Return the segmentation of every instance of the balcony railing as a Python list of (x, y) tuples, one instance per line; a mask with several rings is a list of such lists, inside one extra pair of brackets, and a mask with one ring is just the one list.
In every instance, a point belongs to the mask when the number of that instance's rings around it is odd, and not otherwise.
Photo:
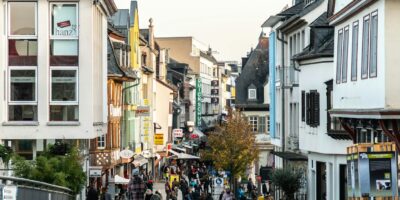
[(284, 76), (285, 82), (285, 87), (298, 87), (299, 85), (299, 72), (295, 67), (294, 65), (293, 65), (282, 68), (278, 67), (277, 69), (276, 67), (276, 83), (281, 83), (282, 75), (284, 71), (285, 78)]

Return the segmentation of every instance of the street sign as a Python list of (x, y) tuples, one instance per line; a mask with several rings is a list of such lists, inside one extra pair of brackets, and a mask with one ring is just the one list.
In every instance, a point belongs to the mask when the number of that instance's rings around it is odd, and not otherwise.
[(175, 138), (179, 138), (183, 137), (183, 129), (173, 129), (173, 135)]
[(150, 107), (148, 106), (138, 106), (136, 110), (136, 115), (137, 117), (146, 116), (150, 116)]
[(163, 138), (164, 134), (160, 133), (162, 134), (159, 133), (157, 134), (155, 134), (154, 137), (154, 144), (157, 145), (164, 145), (164, 141)]
[(125, 159), (129, 159), (133, 157), (134, 156), (134, 152), (128, 149), (122, 151), (120, 151), (119, 154), (120, 157)]

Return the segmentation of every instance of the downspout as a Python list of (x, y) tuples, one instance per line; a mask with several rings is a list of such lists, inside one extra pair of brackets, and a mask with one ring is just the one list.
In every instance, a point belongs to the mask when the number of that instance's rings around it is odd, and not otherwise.
[[(122, 89), (122, 102), (123, 100), (122, 104), (124, 108), (125, 102), (125, 95), (124, 95), (127, 90), (137, 86), (140, 84), (140, 80), (142, 79), (138, 78), (137, 79), (137, 83), (134, 84), (130, 86), (126, 87)], [(120, 146), (121, 150), (123, 150), (122, 147), (123, 149), (122, 142), (122, 134), (125, 132), (126, 128), (125, 128), (127, 124), (125, 120), (126, 120), (125, 117), (125, 112), (123, 108), (122, 109), (122, 120), (124, 124), (122, 127), (121, 135), (120, 138), (121, 138), (120, 142)], [(129, 140), (128, 143), (129, 145)]]
[(282, 106), (281, 105), (282, 113), (282, 150), (285, 151), (285, 111), (285, 67), (284, 46), (286, 42), (284, 39), (284, 35), (282, 31), (281, 34), (281, 38), (279, 38), (279, 34), (277, 34), (277, 41), (278, 39), (281, 43), (281, 66), (283, 70), (282, 69), (281, 78), (281, 82), (282, 94), (281, 98)]

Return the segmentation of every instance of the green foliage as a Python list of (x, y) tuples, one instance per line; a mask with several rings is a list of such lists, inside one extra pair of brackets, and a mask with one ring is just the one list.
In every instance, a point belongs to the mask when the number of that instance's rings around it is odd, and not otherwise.
[(275, 169), (272, 174), (271, 179), (272, 183), (276, 186), (283, 190), (285, 194), (287, 199), (292, 199), (294, 194), (295, 193), (299, 190), (301, 186), (301, 182), (302, 174), (299, 170), (292, 169), (288, 167), (288, 168), (279, 169)]
[(35, 161), (28, 161), (21, 157), (17, 156), (13, 157), (13, 167), (15, 175), (19, 177), (40, 181), (61, 186), (70, 188), (74, 193), (79, 193), (85, 183), (86, 179), (86, 175), (83, 171), (81, 165), (81, 158), (76, 148), (71, 148), (70, 152), (65, 155), (55, 155), (50, 152), (46, 152), (42, 155), (37, 157)]
[(248, 166), (252, 164), (252, 162), (258, 159), (259, 153), (258, 147), (256, 145), (255, 136), (251, 129), (250, 125), (240, 112), (234, 111), (229, 113), (227, 121), (225, 125), (217, 128), (215, 132), (209, 135), (208, 142), (209, 148), (201, 152), (202, 158), (204, 160), (209, 160), (213, 161), (215, 167), (219, 170), (228, 170), (236, 178), (244, 174)]
[(12, 156), (12, 149), (10, 147), (2, 145), (0, 145), (0, 157), (1, 157), (3, 162), (7, 165)]

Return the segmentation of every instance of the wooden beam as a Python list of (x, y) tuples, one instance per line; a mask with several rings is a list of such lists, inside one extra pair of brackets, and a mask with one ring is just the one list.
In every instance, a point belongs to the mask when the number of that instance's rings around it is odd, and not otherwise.
[(345, 130), (350, 136), (350, 137), (355, 145), (356, 142), (356, 134), (352, 128), (348, 126), (348, 124), (344, 122), (344, 120), (340, 118), (340, 122), (342, 126)]
[(379, 124), (384, 134), (386, 135), (395, 143), (397, 151), (399, 151), (400, 153), (400, 135), (398, 134), (399, 130), (397, 129), (397, 125), (395, 120), (392, 120), (393, 129), (396, 134), (393, 134), (387, 127), (384, 120), (380, 119), (379, 122)]

